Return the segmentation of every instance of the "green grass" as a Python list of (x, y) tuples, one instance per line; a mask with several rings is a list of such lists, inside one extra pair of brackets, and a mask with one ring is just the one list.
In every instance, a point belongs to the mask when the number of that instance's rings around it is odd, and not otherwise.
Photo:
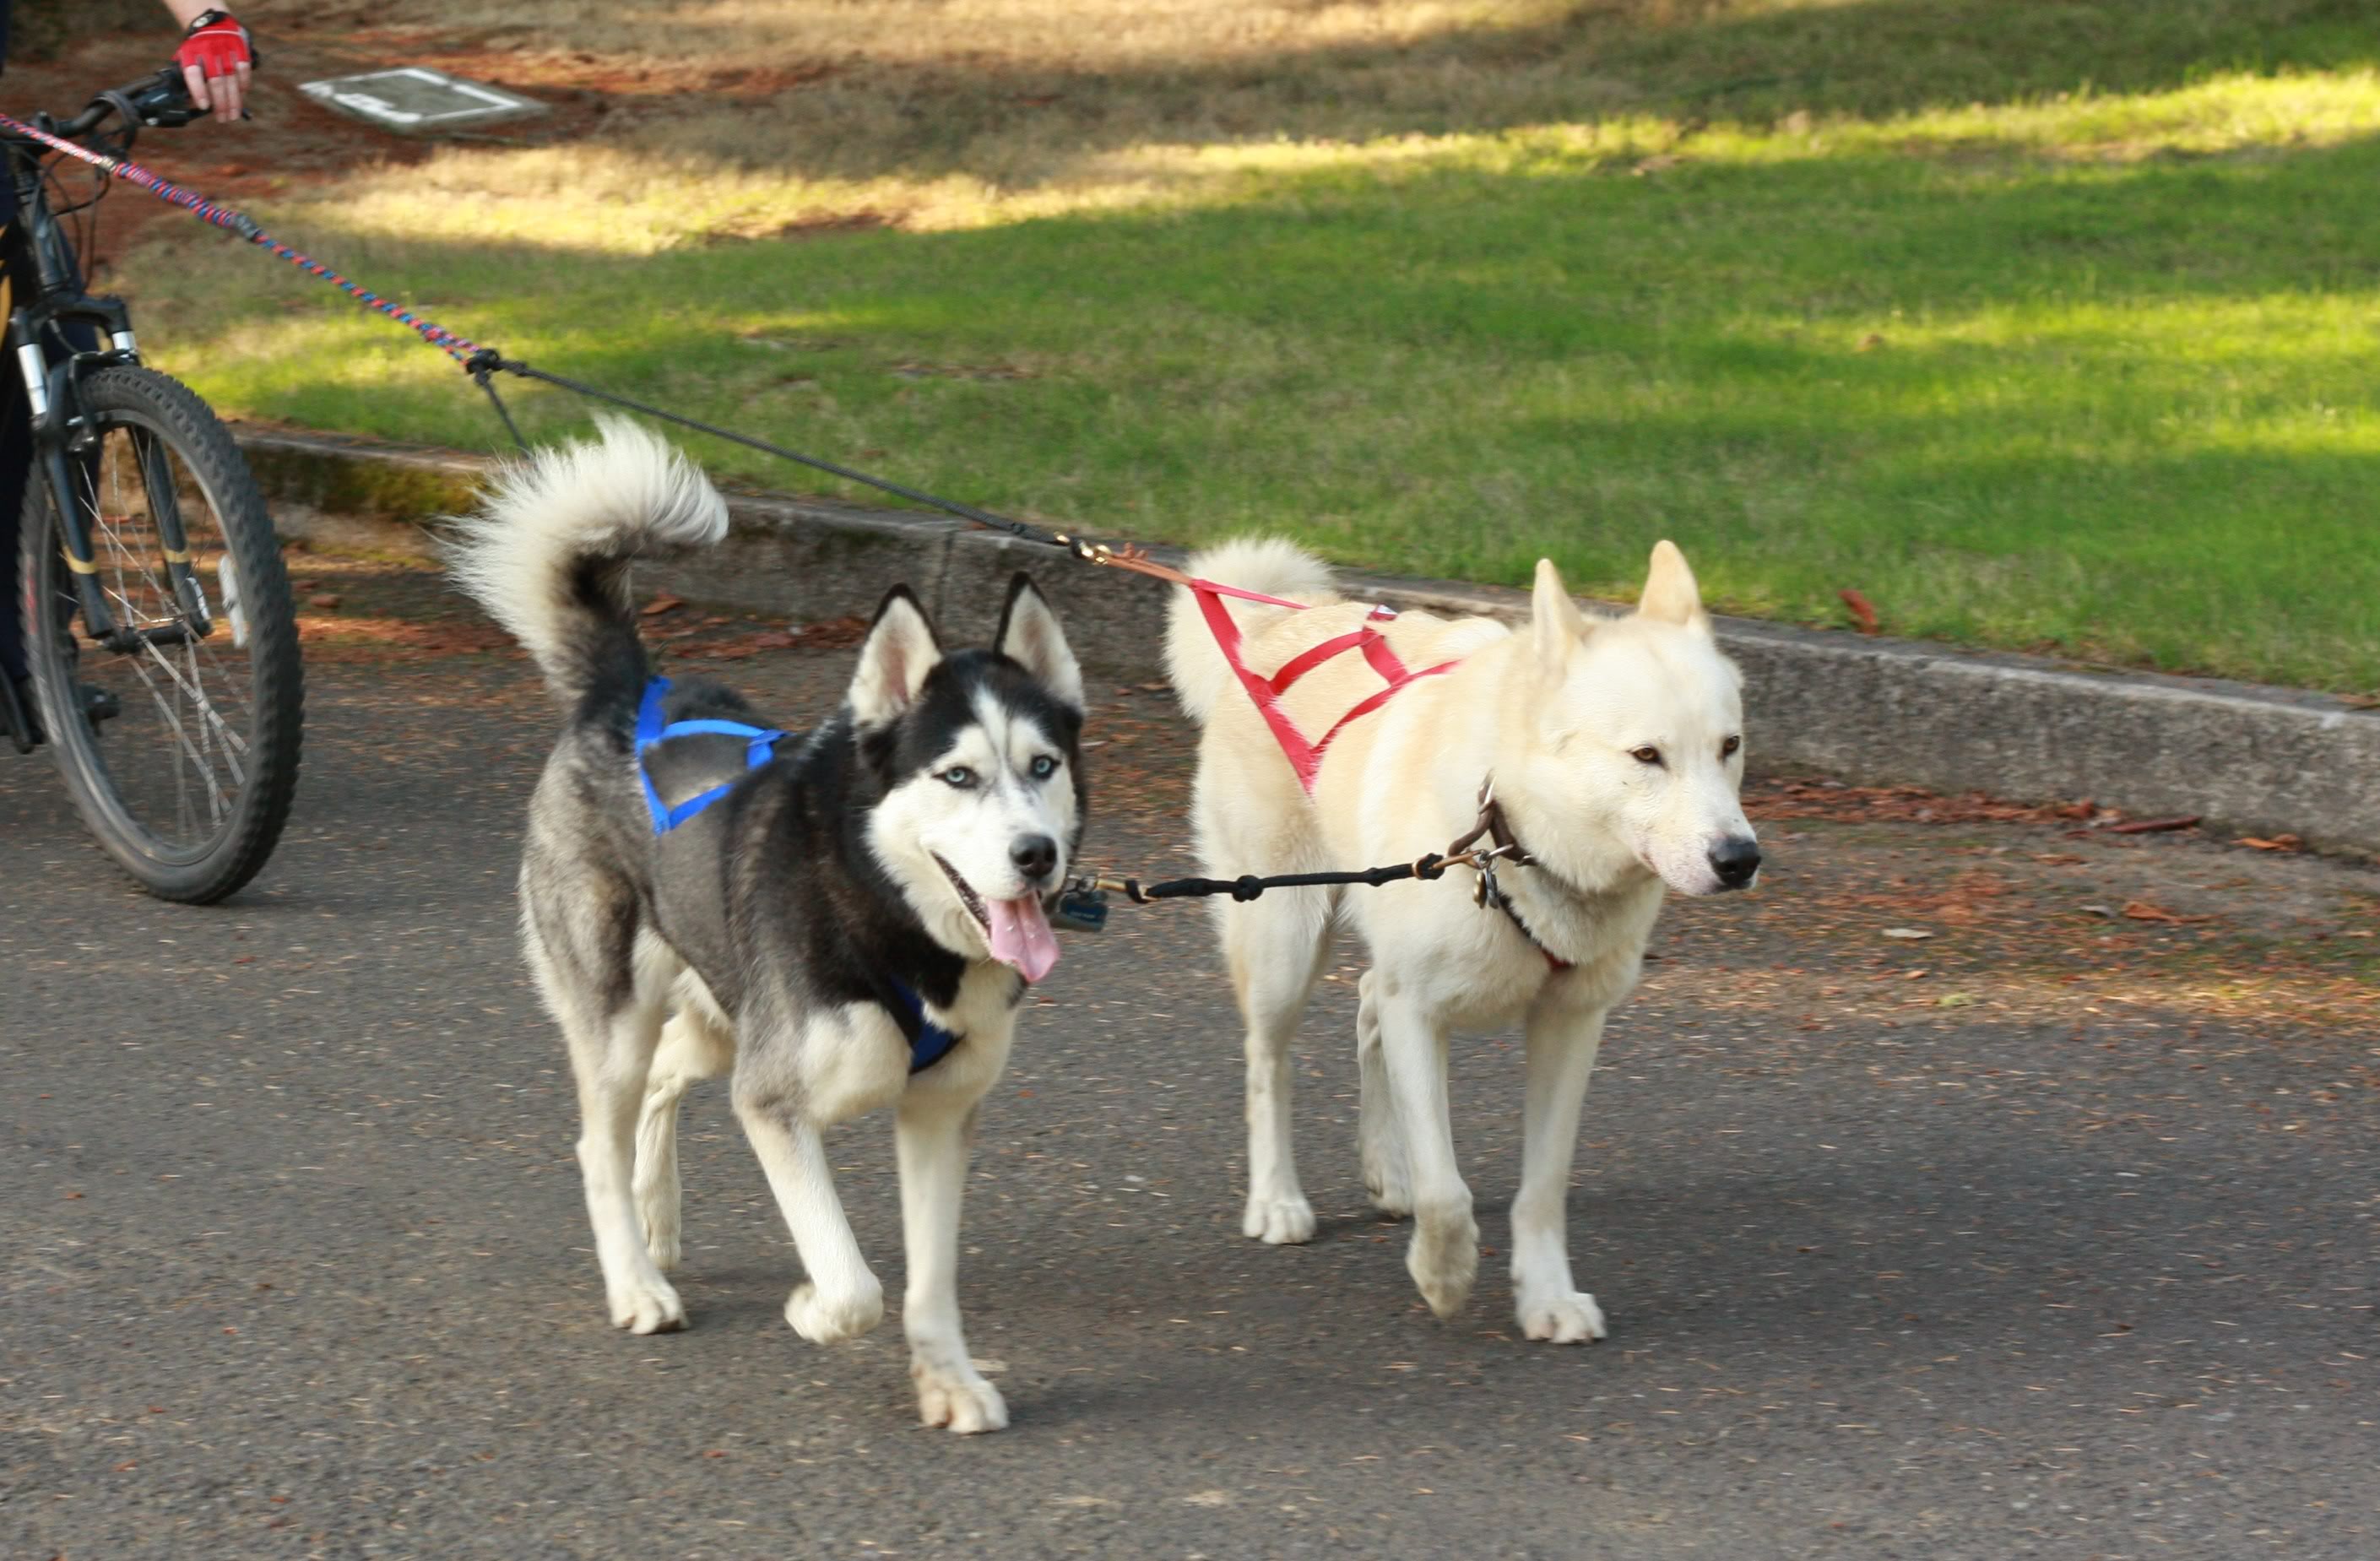
[[(257, 211), (268, 224), (448, 325), (536, 363), (961, 497), (1118, 535), (1186, 541), (1267, 528), (1369, 567), (1519, 584), (1542, 552), (1585, 593), (1632, 596), (1655, 538), (1676, 538), (1720, 607), (1788, 620), (1840, 623), (1840, 588), (1863, 591), (1890, 632), (2344, 690), (2380, 688), (2380, 40), (2345, 27), (2343, 7), (2299, 5), (2289, 27), (2218, 27), (2270, 6), (2181, 5), (2212, 38), (2195, 60), (2081, 53), (2110, 6), (2006, 6), (2073, 23), (2062, 54), (1997, 37), (1998, 8), (1909, 6), (1802, 6), (1637, 39), (1640, 70), (1677, 90), (1622, 115), (1342, 140), (1168, 143), (1147, 153), (1184, 176), (1157, 187), (984, 203), (930, 229), (710, 244), (671, 220), (766, 198), (715, 187), (546, 178), (510, 220), (409, 200), (407, 173), (362, 175), (351, 189)], [(483, 403), (441, 357), (294, 272), (201, 235), (132, 264), (145, 340), (225, 409), (481, 449), (499, 434)], [(1741, 115), (1704, 122), (1678, 82), (1776, 61)], [(780, 488), (806, 486), (800, 472), (697, 439), (713, 468)], [(534, 432), (577, 429), (585, 408), (559, 393), (524, 392), (514, 402)], [(443, 165), (434, 177), (503, 183), (502, 160)], [(1874, 67), (1831, 33), (1866, 18)], [(2054, 91), (2096, 75), (2129, 89)]]

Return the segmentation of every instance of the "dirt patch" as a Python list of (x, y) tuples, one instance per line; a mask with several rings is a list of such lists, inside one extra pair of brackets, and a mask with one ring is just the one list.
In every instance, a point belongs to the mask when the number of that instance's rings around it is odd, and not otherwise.
[[(203, 120), (183, 130), (145, 132), (132, 150), (135, 162), (219, 202), (237, 207), (332, 181), (366, 166), (419, 163), (437, 151), (437, 141), (389, 134), (322, 108), (298, 90), (303, 81), (400, 64), (425, 64), (503, 86), (548, 104), (549, 115), (472, 134), (476, 143), (528, 146), (577, 138), (600, 127), (612, 109), (616, 80), (583, 85), (549, 61), (521, 62), (456, 46), (452, 36), (334, 25), (335, 12), (307, 19), (281, 18), (259, 38), (265, 58), (248, 121), (232, 126)], [(170, 61), (173, 31), (117, 30), (61, 40), (46, 58), (9, 62), (0, 105), (21, 117), (42, 109), (62, 115), (77, 112), (100, 90), (132, 81)], [(84, 259), (94, 285), (104, 285), (116, 262), (159, 225), (197, 227), (190, 214), (135, 188), (115, 189), (101, 208), (98, 238)], [(96, 175), (78, 170), (66, 175), (67, 191), (79, 200), (96, 183)], [(270, 229), (269, 212), (255, 214)]]

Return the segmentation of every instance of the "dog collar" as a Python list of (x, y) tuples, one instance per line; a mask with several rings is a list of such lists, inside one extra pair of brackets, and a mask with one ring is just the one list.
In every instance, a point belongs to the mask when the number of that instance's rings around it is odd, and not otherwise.
[(1551, 971), (1558, 973), (1574, 968), (1573, 962), (1558, 956), (1538, 938), (1508, 898), (1499, 891), (1493, 898), (1493, 902), (1506, 916), (1524, 939), (1541, 954)]
[[(1479, 883), (1479, 902), (1500, 910), (1520, 934), (1545, 959), (1550, 970), (1556, 974), (1573, 968), (1573, 962), (1557, 956), (1534, 932), (1495, 880), (1492, 861), (1483, 868)], [(1491, 778), (1482, 782), (1480, 827), (1497, 847), (1506, 848), (1505, 859), (1516, 865), (1542, 868), (1542, 865), (1522, 846), (1493, 793)]]

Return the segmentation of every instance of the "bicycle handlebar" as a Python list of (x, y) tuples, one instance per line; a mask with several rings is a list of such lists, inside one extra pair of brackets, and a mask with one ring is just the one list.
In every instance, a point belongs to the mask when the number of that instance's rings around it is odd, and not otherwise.
[(182, 127), (209, 111), (197, 107), (189, 98), (187, 84), (177, 67), (168, 66), (133, 82), (95, 95), (81, 114), (55, 126), (55, 133), (68, 139), (85, 136), (113, 116), (120, 116), (132, 127)]

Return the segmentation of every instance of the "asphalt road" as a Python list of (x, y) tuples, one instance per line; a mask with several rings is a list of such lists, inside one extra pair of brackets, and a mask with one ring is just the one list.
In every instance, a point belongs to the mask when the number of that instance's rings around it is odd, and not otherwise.
[[(254, 889), (214, 910), (174, 909), (131, 894), (82, 838), (45, 764), (0, 759), (0, 1553), (9, 1557), (1038, 1555), (2371, 1556), (2380, 1553), (2379, 1017), (2371, 1001), (2380, 886), (2371, 869), (2184, 837), (2074, 839), (2072, 822), (1803, 797), (1767, 808), (1772, 866), (1755, 895), (1669, 910), (1645, 989), (1616, 1020), (1588, 1107), (1572, 1204), (1572, 1252), (1613, 1333), (1585, 1349), (1522, 1342), (1497, 1253), (1463, 1316), (1433, 1322), (1402, 1271), (1402, 1229), (1367, 1212), (1354, 1149), (1351, 952), (1304, 1030), (1300, 1155), (1322, 1225), (1312, 1246), (1268, 1250), (1237, 1235), (1242, 1152), (1235, 1022), (1198, 914), (1121, 906), (1103, 938), (1073, 937), (983, 1117), (961, 1281), (971, 1342), (1009, 1400), (1013, 1430), (970, 1440), (917, 1428), (897, 1321), (853, 1346), (810, 1347), (779, 1315), (797, 1265), (718, 1085), (697, 1091), (686, 1124), (688, 1332), (635, 1339), (607, 1327), (578, 1192), (566, 1066), (515, 955), (511, 886), (518, 820), (552, 725), (523, 664), (440, 623), (420, 582), (354, 575), (340, 622), (313, 638), (309, 765), (293, 834)], [(1092, 859), (1146, 868), (1184, 865), (1179, 734), (1142, 691), (1096, 712)], [(1516, 1180), (1521, 1075), (1512, 1035), (1458, 1047), (1456, 1134), (1493, 1249)], [(887, 1122), (841, 1131), (842, 1192), (892, 1298), (902, 1272)], [(837, 684), (843, 654), (779, 650), (721, 665), (795, 720)]]

